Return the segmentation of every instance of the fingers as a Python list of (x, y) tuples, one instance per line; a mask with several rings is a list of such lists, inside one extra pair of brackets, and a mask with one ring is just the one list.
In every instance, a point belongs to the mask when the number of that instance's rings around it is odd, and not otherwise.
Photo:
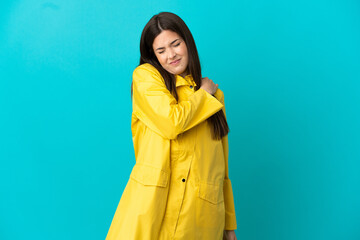
[(209, 93), (213, 94), (217, 91), (218, 87), (218, 84), (215, 84), (212, 80), (207, 77), (203, 77), (202, 80), (201, 86), (205, 86), (204, 87)]

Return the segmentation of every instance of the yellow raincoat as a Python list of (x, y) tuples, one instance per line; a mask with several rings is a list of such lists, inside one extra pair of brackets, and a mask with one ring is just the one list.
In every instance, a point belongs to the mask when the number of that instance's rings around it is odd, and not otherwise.
[(106, 240), (221, 240), (224, 230), (233, 230), (237, 228), (232, 188), (228, 173), (228, 136), (224, 137), (220, 140), (212, 140), (210, 127), (205, 120), (220, 110), (225, 112), (223, 92), (218, 88), (214, 96), (202, 89), (194, 90), (195, 83), (190, 75), (183, 77), (176, 75), (176, 84), (179, 101), (175, 99), (167, 89), (160, 73), (150, 64), (146, 63), (137, 67), (133, 73), (133, 110), (131, 122), (131, 127), (136, 161), (115, 213), (107, 235)]

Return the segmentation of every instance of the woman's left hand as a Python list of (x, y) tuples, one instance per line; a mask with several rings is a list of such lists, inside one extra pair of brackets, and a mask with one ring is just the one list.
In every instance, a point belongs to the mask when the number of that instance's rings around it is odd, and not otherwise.
[(237, 240), (235, 233), (235, 231), (233, 230), (224, 230), (223, 239), (224, 240)]

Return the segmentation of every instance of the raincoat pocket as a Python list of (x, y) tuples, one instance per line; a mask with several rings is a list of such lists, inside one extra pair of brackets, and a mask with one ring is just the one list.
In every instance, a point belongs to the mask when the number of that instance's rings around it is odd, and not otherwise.
[(211, 184), (204, 182), (200, 182), (199, 187), (198, 196), (202, 199), (206, 200), (211, 203), (216, 204), (218, 204), (224, 201), (223, 190), (223, 186), (221, 185), (217, 185)]
[(137, 162), (134, 166), (130, 175), (130, 178), (146, 186), (153, 186), (166, 187), (168, 183), (169, 179), (169, 173), (161, 169), (157, 168), (151, 166), (138, 163)]

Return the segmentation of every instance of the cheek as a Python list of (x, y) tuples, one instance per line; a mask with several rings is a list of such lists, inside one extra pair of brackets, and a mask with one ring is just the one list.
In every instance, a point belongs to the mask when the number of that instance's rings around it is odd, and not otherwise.
[(162, 55), (161, 58), (162, 64), (166, 65), (167, 63), (167, 57), (164, 55)]
[(181, 50), (181, 55), (185, 57), (187, 57), (187, 48), (185, 47), (184, 46)]
[(156, 55), (157, 58), (160, 64), (163, 65), (165, 62), (164, 57), (161, 55)]

